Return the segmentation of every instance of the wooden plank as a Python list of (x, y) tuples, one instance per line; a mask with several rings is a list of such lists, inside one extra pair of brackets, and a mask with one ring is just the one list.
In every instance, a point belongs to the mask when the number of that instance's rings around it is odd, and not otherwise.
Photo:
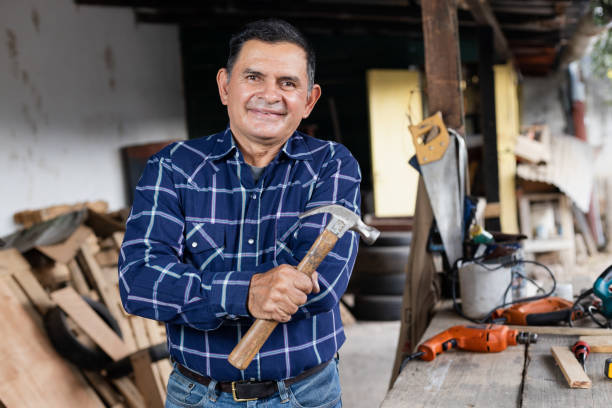
[(507, 233), (518, 233), (518, 228), (515, 179), (516, 175), (516, 160), (514, 150), (516, 135), (520, 133), (520, 127), (518, 89), (518, 80), (516, 72), (511, 64), (494, 66), (496, 126), (497, 130), (498, 167), (500, 207), (501, 211), (500, 215), (501, 231)]
[(12, 278), (5, 276), (0, 279), (0, 296), (2, 303), (0, 310), (0, 323), (3, 334), (0, 338), (0, 353), (2, 360), (0, 367), (0, 398), (7, 407), (105, 407), (102, 402), (73, 367), (57, 354), (44, 331), (23, 306), (8, 283), (12, 282), (19, 290)]
[[(157, 362), (153, 363), (153, 371), (155, 375), (157, 384), (161, 395), (165, 397), (167, 380), (172, 369), (168, 359), (164, 359)], [(160, 323), (154, 320), (148, 319), (144, 319), (145, 327), (149, 340), (151, 345), (156, 345), (166, 343), (166, 336), (162, 335), (159, 329)]]
[(96, 313), (81, 297), (72, 287), (67, 287), (51, 293), (51, 298), (83, 329), (102, 350), (104, 350), (115, 362), (129, 355), (130, 351), (121, 339)]
[(137, 349), (141, 349), (148, 348), (151, 344), (145, 328), (145, 319), (140, 317), (131, 315), (129, 318), (129, 320), (136, 343)]
[(510, 328), (522, 331), (526, 331), (538, 334), (548, 334), (560, 336), (608, 336), (612, 335), (612, 329), (599, 328), (595, 327), (578, 327), (556, 326), (529, 326), (509, 325)]
[(85, 277), (76, 260), (73, 259), (68, 262), (67, 266), (70, 272), (70, 278), (72, 285), (78, 293), (82, 295), (86, 295), (90, 292), (90, 288), (85, 278)]
[(88, 371), (83, 371), (84, 376), (85, 376), (90, 384), (97, 392), (102, 398), (106, 405), (111, 406), (116, 406), (122, 403), (122, 398), (99, 373)]
[[(504, 59), (512, 58), (512, 54), (509, 48), (508, 43), (502, 30), (490, 6), (489, 1), (485, 0), (464, 0), (467, 4), (476, 22), (480, 25), (488, 25), (491, 29), (488, 36), (492, 36), (495, 44), (495, 50), (500, 57)], [(482, 58), (483, 54), (482, 53), (478, 55)], [(492, 48), (489, 53), (493, 54)]]
[(590, 346), (591, 352), (596, 353), (612, 353), (612, 334), (608, 336), (581, 336), (579, 340), (584, 341)]
[(52, 219), (61, 215), (87, 208), (101, 212), (105, 212), (108, 211), (108, 203), (100, 200), (101, 201), (86, 202), (69, 205), (59, 205), (33, 210), (27, 210), (16, 213), (13, 216), (15, 222), (22, 224), (26, 228), (38, 223)]
[(33, 274), (31, 270), (27, 269), (25, 269), (18, 271), (14, 271), (12, 274), (14, 278), (23, 290), (32, 304), (33, 304), (41, 315), (44, 316), (49, 309), (55, 307), (55, 303), (53, 302), (48, 294), (40, 284)]
[(70, 272), (66, 264), (58, 262), (54, 262), (50, 265), (32, 268), (36, 277), (42, 286), (49, 290), (54, 290), (63, 286), (70, 280)]
[(25, 270), (30, 270), (30, 265), (22, 255), (15, 249), (0, 250), (0, 271), (10, 272), (14, 271)]
[(125, 232), (121, 231), (117, 231), (112, 234), (112, 237), (115, 243), (117, 251), (118, 249), (120, 251), (123, 240), (124, 240)]
[(554, 346), (550, 349), (557, 364), (558, 365), (567, 381), (570, 388), (591, 388), (592, 383), (580, 364), (568, 347), (558, 346)]
[(119, 318), (117, 309), (115, 305), (119, 302), (119, 295), (114, 285), (113, 285), (106, 279), (91, 250), (87, 245), (82, 245), (78, 252), (77, 257), (84, 270), (89, 275), (94, 286), (100, 295), (104, 303), (109, 306), (109, 310), (117, 320)]
[(144, 398), (147, 407), (154, 408), (164, 408), (163, 400), (157, 383), (156, 376), (152, 368), (152, 363), (147, 349), (141, 350), (131, 355), (130, 358), (134, 371), (135, 382)]
[(122, 378), (112, 380), (113, 383), (124, 397), (125, 397), (127, 405), (131, 408), (148, 408), (142, 395), (138, 389), (131, 380), (127, 376)]
[(93, 231), (89, 228), (85, 226), (79, 226), (69, 238), (63, 242), (55, 245), (37, 246), (36, 249), (57, 262), (67, 264), (74, 258), (80, 246), (91, 236), (93, 236)]
[(100, 267), (112, 266), (116, 266), (118, 263), (118, 252), (115, 248), (110, 249), (102, 250), (96, 254), (95, 253), (95, 258)]

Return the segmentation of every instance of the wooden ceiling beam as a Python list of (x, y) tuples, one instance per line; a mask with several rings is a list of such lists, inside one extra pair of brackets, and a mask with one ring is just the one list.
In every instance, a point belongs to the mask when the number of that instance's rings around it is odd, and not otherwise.
[(493, 30), (494, 42), (494, 48), (499, 56), (505, 59), (512, 59), (512, 54), (510, 50), (506, 39), (494, 14), (487, 0), (465, 0), (465, 2), (468, 6), (475, 20), (478, 24), (490, 26)]

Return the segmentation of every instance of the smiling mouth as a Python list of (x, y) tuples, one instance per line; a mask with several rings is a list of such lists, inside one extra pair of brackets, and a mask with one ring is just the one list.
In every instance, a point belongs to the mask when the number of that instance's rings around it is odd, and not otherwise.
[(285, 115), (287, 113), (283, 112), (271, 111), (255, 109), (249, 109), (250, 112), (260, 117), (265, 118), (279, 118)]

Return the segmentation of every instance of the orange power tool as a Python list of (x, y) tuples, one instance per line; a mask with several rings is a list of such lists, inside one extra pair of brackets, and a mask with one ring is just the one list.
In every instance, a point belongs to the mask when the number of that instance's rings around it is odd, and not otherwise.
[(428, 361), (432, 361), (437, 355), (454, 348), (470, 351), (479, 352), (501, 352), (511, 345), (533, 343), (537, 342), (537, 334), (533, 333), (521, 332), (509, 329), (507, 326), (491, 324), (483, 324), (481, 325), (472, 325), (466, 326), (462, 325), (454, 326), (439, 334), (429, 339), (419, 346), (417, 352), (407, 357), (402, 364), (402, 369), (406, 362), (419, 357), (423, 360)]
[(578, 310), (573, 310), (573, 303), (565, 299), (558, 297), (549, 297), (533, 301), (518, 303), (506, 309), (498, 309), (493, 313), (492, 318), (495, 322), (501, 320), (506, 324), (521, 325), (555, 325), (561, 322), (567, 322), (571, 316), (571, 320), (581, 317), (582, 313)]

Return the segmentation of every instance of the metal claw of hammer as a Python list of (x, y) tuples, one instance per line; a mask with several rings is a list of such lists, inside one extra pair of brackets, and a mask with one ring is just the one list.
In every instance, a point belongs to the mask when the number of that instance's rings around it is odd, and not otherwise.
[[(328, 213), (333, 216), (324, 230), (313, 244), (306, 255), (298, 265), (296, 269), (310, 277), (337, 242), (347, 231), (352, 230), (358, 232), (366, 243), (370, 245), (376, 241), (380, 233), (377, 229), (365, 224), (357, 214), (340, 205), (328, 205), (312, 209), (301, 214), (298, 218), (305, 218), (312, 215), (322, 213)], [(247, 368), (277, 325), (278, 321), (257, 319), (254, 323), (229, 355), (228, 360), (234, 367), (243, 370)]]

